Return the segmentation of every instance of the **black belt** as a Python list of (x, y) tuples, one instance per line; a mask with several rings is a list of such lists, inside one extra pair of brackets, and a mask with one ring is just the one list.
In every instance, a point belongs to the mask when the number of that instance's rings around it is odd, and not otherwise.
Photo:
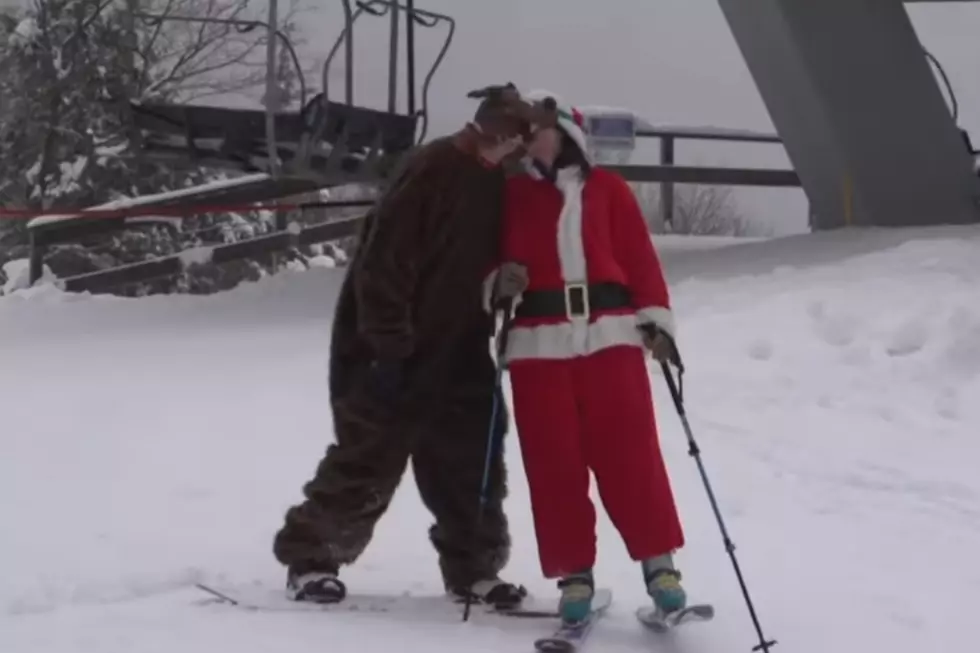
[(568, 284), (563, 290), (545, 290), (531, 291), (524, 293), (514, 316), (519, 318), (586, 317), (596, 311), (621, 309), (633, 306), (628, 287), (618, 283), (599, 283), (597, 284)]

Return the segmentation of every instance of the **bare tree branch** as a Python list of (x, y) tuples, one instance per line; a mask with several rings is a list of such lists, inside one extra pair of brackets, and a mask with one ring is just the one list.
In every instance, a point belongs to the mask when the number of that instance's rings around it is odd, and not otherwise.
[[(94, 201), (115, 184), (103, 179), (113, 164), (95, 163), (108, 146), (132, 150), (139, 137), (132, 120), (129, 100), (152, 96), (172, 100), (219, 95), (257, 88), (265, 77), (263, 46), (269, 37), (265, 28), (173, 20), (148, 22), (136, 17), (141, 13), (163, 16), (255, 21), (249, 0), (126, 0), (120, 6), (116, 0), (32, 0), (30, 7), (2, 22), (3, 55), (0, 59), (0, 94), (2, 98), (0, 196), (21, 206)], [(293, 72), (279, 68), (280, 86), (288, 91)], [(280, 27), (287, 34), (291, 29), (292, 6)]]
[(751, 222), (739, 211), (730, 187), (694, 185), (674, 185), (674, 209), (672, 223), (668, 226), (662, 213), (660, 185), (656, 183), (632, 183), (632, 187), (652, 233), (672, 233), (692, 235), (716, 235), (739, 236), (761, 235)]
[[(205, 96), (237, 92), (259, 87), (264, 81), (265, 72), (264, 51), (269, 36), (264, 28), (256, 24), (250, 28), (227, 24), (165, 20), (155, 24), (142, 38), (139, 55), (144, 67), (140, 87), (136, 91), (139, 97), (147, 97), (165, 89), (178, 91), (184, 101), (192, 101)], [(179, 17), (217, 19), (225, 21), (258, 21), (259, 17), (249, 15), (250, 0), (140, 0), (145, 7), (144, 11), (167, 18)], [(296, 3), (292, 2), (280, 24), (279, 29), (289, 26), (298, 11)]]

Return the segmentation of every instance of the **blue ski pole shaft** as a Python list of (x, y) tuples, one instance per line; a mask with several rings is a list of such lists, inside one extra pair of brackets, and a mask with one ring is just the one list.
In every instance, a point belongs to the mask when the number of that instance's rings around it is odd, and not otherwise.
[[(507, 339), (513, 319), (512, 310), (508, 307), (505, 313), (497, 344), (496, 374), (493, 392), (491, 412), (488, 427), (487, 441), (483, 473), (480, 490), (478, 511), (473, 538), (479, 538), (488, 499), (492, 463), (496, 448), (497, 432), (497, 423), (501, 409), (503, 373), (504, 369), (503, 359), (507, 343)], [(470, 615), (473, 597), (471, 591), (466, 592), (463, 621), (467, 621)]]
[[(694, 437), (687, 416), (679, 384), (675, 381), (668, 362), (662, 362), (661, 366), (665, 379), (689, 446), (689, 453), (695, 460), (714, 515), (722, 535), (725, 548), (729, 556), (738, 581), (755, 630), (760, 642), (751, 651), (762, 651), (766, 653), (776, 644), (776, 640), (766, 640), (735, 553), (736, 548), (728, 532), (700, 454), (700, 449)], [(683, 367), (679, 367), (678, 378), (683, 374)]]

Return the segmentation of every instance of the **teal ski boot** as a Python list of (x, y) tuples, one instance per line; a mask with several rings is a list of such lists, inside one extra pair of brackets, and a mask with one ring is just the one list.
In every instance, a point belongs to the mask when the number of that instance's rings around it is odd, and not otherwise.
[(649, 573), (645, 572), (644, 576), (648, 593), (651, 597), (658, 612), (662, 617), (684, 609), (687, 605), (687, 598), (686, 593), (680, 583), (681, 575), (679, 571), (668, 568), (659, 568)]
[(558, 581), (558, 587), (561, 592), (558, 611), (562, 621), (566, 623), (577, 623), (586, 619), (592, 611), (592, 602), (595, 591), (592, 571), (588, 571), (564, 577)]

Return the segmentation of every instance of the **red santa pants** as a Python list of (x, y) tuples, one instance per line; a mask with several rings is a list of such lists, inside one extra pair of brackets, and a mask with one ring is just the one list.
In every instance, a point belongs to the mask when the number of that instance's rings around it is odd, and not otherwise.
[(593, 568), (596, 556), (596, 512), (590, 497), (590, 468), (595, 476), (601, 501), (633, 560), (641, 560), (674, 551), (684, 545), (683, 533), (658, 440), (650, 384), (643, 351), (634, 347), (613, 347), (585, 357), (568, 360), (520, 360), (510, 364), (514, 414), (528, 482), (542, 570), (546, 578), (557, 578)]

